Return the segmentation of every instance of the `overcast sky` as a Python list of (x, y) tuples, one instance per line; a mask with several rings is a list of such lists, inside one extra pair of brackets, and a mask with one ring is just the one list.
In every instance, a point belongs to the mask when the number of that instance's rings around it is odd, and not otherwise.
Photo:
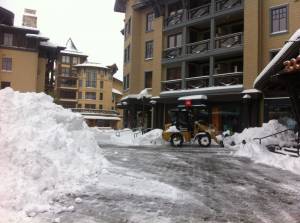
[(123, 37), (120, 32), (123, 27), (124, 14), (113, 12), (113, 8), (115, 0), (86, 0), (82, 1), (76, 0), (0, 0), (0, 5), (12, 11), (15, 15), (15, 25), (21, 25), (24, 8), (36, 9), (38, 18), (38, 27), (43, 34), (49, 37), (51, 41), (58, 44), (64, 45), (70, 36), (79, 50), (89, 55), (89, 60), (93, 62), (98, 62), (105, 66), (115, 63), (119, 66), (119, 70), (117, 74), (118, 79), (122, 77), (123, 55)]

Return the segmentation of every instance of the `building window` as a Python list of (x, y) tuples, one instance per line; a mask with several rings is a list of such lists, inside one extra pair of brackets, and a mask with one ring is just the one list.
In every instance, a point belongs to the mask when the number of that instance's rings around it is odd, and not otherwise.
[(176, 68), (171, 68), (167, 69), (167, 80), (172, 80), (181, 79), (181, 67), (174, 67)]
[(2, 58), (2, 70), (5, 71), (12, 71), (12, 58), (7, 57), (3, 57), (5, 58)]
[(4, 35), (3, 44), (7, 46), (12, 46), (13, 44), (13, 34), (9, 33), (4, 33)]
[(99, 98), (99, 100), (103, 100), (103, 93), (100, 93)]
[(94, 104), (85, 104), (85, 108), (90, 109), (96, 109), (96, 105)]
[(73, 57), (72, 60), (73, 65), (75, 65), (79, 63), (79, 58), (77, 57)]
[(85, 98), (91, 100), (96, 100), (96, 93), (94, 92), (86, 92)]
[(104, 87), (104, 82), (102, 81), (100, 81), (100, 88), (103, 89)]
[(96, 88), (96, 84), (97, 74), (95, 70), (89, 70), (91, 71), (87, 71), (86, 76), (87, 80), (86, 78), (86, 87), (91, 87)]
[(100, 111), (101, 110), (103, 109), (103, 105), (100, 104), (99, 107)]
[(78, 95), (78, 99), (82, 99), (82, 92), (79, 92)]
[(5, 87), (10, 87), (11, 85), (11, 83), (9, 82), (1, 82), (1, 87), (0, 85), (1, 89), (7, 88)]
[(152, 31), (153, 29), (154, 14), (155, 13), (149, 13), (148, 15), (147, 13), (146, 22), (146, 31)]
[(63, 76), (69, 76), (70, 72), (70, 68), (61, 67), (63, 68), (61, 68)]
[(79, 80), (79, 87), (82, 87), (82, 82), (83, 84), (82, 80)]
[(124, 63), (128, 63), (130, 60), (130, 44), (124, 51)]
[(70, 57), (68, 56), (62, 56), (62, 63), (66, 64), (70, 64)]
[(125, 25), (125, 28), (124, 33), (126, 39), (131, 33), (131, 17)]
[(148, 72), (145, 72), (145, 88), (152, 88), (152, 71)]
[(145, 59), (149, 59), (153, 58), (153, 41), (147, 41), (145, 45)]
[(271, 10), (271, 33), (286, 32), (288, 29), (288, 10), (287, 6), (283, 6), (279, 7), (273, 8)]
[(129, 83), (130, 79), (129, 81), (130, 76), (128, 73), (127, 75), (123, 77), (123, 88), (124, 90), (128, 90), (129, 88)]
[(173, 35), (169, 35), (168, 38), (168, 48), (173, 48), (182, 46), (182, 33), (180, 33)]

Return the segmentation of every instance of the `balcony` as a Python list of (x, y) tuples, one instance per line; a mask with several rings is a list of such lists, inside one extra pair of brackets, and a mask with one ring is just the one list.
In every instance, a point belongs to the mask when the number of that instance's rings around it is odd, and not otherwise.
[(216, 49), (225, 48), (230, 48), (238, 46), (243, 44), (243, 34), (241, 31), (240, 33), (236, 33), (223, 36), (215, 38), (215, 47)]
[(161, 81), (162, 87), (162, 91), (167, 91), (180, 90), (182, 87), (182, 79), (177, 79), (173, 80)]
[(58, 75), (61, 77), (75, 78), (76, 78), (79, 76), (75, 73), (62, 73)]
[(59, 89), (60, 88), (72, 89), (77, 90), (77, 84), (75, 83), (76, 84), (70, 83), (71, 84), (63, 83), (59, 85)]
[(243, 1), (245, 0), (217, 0), (214, 6), (213, 6), (209, 3), (210, 4), (205, 4), (195, 8), (189, 9), (181, 9), (171, 15), (165, 19), (165, 28), (167, 28), (195, 20), (203, 18), (206, 18), (212, 14), (212, 10), (216, 13), (225, 12), (232, 9), (237, 9), (243, 6)]
[(214, 85), (215, 86), (230, 86), (243, 84), (243, 72), (232, 72), (234, 73), (217, 74), (213, 75)]
[(197, 77), (193, 77), (184, 79), (186, 80), (186, 88), (189, 89), (197, 89), (202, 88), (209, 87), (209, 76), (201, 76)]
[(163, 55), (163, 63), (167, 63), (176, 59), (184, 58), (182, 59), (184, 60), (190, 57), (194, 58), (201, 55), (214, 56), (212, 55), (218, 54), (218, 50), (223, 49), (230, 49), (244, 45), (243, 44), (243, 33), (241, 32), (239, 33), (235, 33), (215, 38), (215, 48), (211, 50), (210, 43), (210, 38), (209, 40), (205, 40), (193, 43), (189, 43), (179, 47), (169, 48), (164, 50)]
[(84, 114), (94, 114), (111, 115), (116, 115), (116, 116), (120, 115), (119, 113), (113, 110), (104, 110), (96, 109), (80, 108), (73, 108), (72, 111), (73, 112)]
[(169, 59), (174, 59), (182, 56), (183, 51), (183, 47), (180, 46), (180, 47), (169, 48), (164, 50), (164, 58)]
[(188, 11), (188, 19), (191, 20), (197, 19), (202, 17), (210, 15), (211, 9), (211, 4), (207, 4), (196, 8), (194, 8)]
[(227, 10), (234, 8), (239, 7), (242, 5), (243, 1), (241, 0), (217, 0), (215, 4), (216, 4), (215, 7), (215, 11), (218, 12), (224, 11)]
[(198, 54), (205, 53), (208, 51), (209, 51), (210, 47), (210, 42), (209, 40), (205, 40), (203, 41), (197, 42), (189, 44), (186, 45), (186, 51), (188, 55)]

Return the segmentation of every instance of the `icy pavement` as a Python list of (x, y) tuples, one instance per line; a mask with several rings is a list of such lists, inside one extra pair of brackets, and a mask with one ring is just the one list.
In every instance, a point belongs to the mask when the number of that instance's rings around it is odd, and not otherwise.
[[(74, 210), (58, 213), (54, 216), (45, 215), (39, 216), (43, 219), (49, 218), (49, 222), (74, 223), (100, 223), (104, 222), (113, 223), (180, 223), (187, 222), (191, 223), (208, 222), (271, 222), (278, 223), (287, 222), (291, 223), (300, 221), (300, 177), (289, 172), (271, 167), (252, 163), (249, 159), (230, 156), (228, 150), (219, 148), (201, 149), (197, 147), (185, 147), (178, 151), (166, 146), (154, 149), (149, 148), (115, 148), (107, 147), (103, 148), (103, 155), (112, 163), (127, 171), (129, 176), (135, 173), (139, 176), (143, 176), (146, 182), (161, 182), (161, 191), (166, 195), (151, 192), (144, 194), (138, 193), (138, 188), (133, 188), (140, 183), (132, 182), (132, 190), (125, 190), (131, 185), (122, 185), (122, 176), (118, 177), (121, 188), (104, 187), (99, 189), (91, 188), (82, 195), (70, 195), (59, 201), (61, 205), (73, 206)], [(173, 197), (172, 187), (181, 192), (182, 197)], [(79, 202), (75, 202), (75, 198), (80, 196)], [(114, 184), (119, 181), (115, 178)]]

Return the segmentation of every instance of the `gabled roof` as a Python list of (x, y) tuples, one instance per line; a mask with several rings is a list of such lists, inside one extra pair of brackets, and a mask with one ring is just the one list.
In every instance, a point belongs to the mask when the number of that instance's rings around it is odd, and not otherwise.
[(71, 38), (69, 38), (66, 44), (66, 48), (64, 50), (60, 51), (60, 53), (72, 55), (85, 56), (85, 57), (89, 56), (85, 54), (77, 49), (74, 43)]

